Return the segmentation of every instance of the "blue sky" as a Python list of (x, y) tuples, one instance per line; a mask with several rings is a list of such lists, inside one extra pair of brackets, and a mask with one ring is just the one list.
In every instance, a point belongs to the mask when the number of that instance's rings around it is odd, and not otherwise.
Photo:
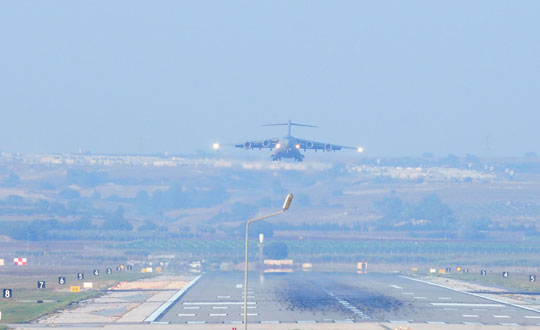
[(540, 2), (536, 1), (142, 1), (3, 1), (0, 6), (0, 150), (25, 153), (74, 152), (81, 148), (97, 153), (191, 153), (197, 150), (209, 150), (212, 141), (232, 142), (283, 135), (286, 129), (260, 128), (260, 124), (290, 120), (320, 126), (315, 129), (299, 128), (292, 132), (297, 136), (347, 145), (364, 145), (367, 156), (415, 156), (427, 151), (438, 155), (470, 153), (491, 156), (515, 156), (529, 151), (540, 152)]

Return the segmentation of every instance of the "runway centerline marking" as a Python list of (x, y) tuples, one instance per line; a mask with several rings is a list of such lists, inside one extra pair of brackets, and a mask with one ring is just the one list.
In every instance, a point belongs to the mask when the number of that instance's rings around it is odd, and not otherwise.
[(510, 318), (510, 316), (506, 315), (491, 315), (495, 318)]
[(390, 285), (390, 287), (397, 289), (404, 289), (402, 287), (395, 285)]
[(478, 318), (479, 316), (480, 315), (470, 314), (463, 314), (462, 317), (473, 318)]
[(182, 317), (193, 317), (197, 315), (195, 314), (177, 314), (177, 316)]
[(228, 315), (224, 313), (220, 314), (215, 313), (212, 313), (208, 315), (211, 316), (226, 316)]

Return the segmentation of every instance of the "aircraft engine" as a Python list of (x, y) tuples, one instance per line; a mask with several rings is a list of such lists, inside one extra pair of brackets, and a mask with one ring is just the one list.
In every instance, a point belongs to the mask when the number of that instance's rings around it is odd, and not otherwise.
[(250, 149), (252, 146), (251, 142), (245, 142), (244, 144), (244, 148), (246, 149)]
[(306, 147), (309, 149), (313, 148), (314, 146), (314, 142), (312, 141), (307, 141), (306, 143)]
[(332, 144), (325, 144), (324, 146), (324, 150), (327, 151), (331, 151), (333, 147)]
[(265, 142), (264, 140), (262, 144), (263, 146), (263, 147), (267, 148), (271, 146), (271, 141), (269, 140), (265, 140)]

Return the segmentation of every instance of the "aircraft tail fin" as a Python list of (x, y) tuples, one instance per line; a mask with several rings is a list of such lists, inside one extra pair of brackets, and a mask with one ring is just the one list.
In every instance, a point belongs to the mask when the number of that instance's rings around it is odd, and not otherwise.
[(263, 126), (288, 126), (288, 131), (290, 137), (291, 134), (291, 126), (295, 126), (310, 127), (318, 127), (316, 126), (311, 125), (296, 123), (294, 123), (289, 120), (287, 123), (268, 124), (260, 125)]

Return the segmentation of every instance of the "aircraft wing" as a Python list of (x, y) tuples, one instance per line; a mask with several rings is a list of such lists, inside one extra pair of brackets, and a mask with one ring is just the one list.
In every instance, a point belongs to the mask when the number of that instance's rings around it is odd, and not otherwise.
[(295, 138), (299, 149), (309, 150), (313, 150), (334, 151), (344, 149), (351, 149), (356, 150), (360, 152), (364, 151), (362, 147), (355, 147), (345, 146), (334, 144), (309, 140)]
[(241, 143), (235, 144), (236, 149), (237, 148), (248, 149), (264, 149), (262, 148), (272, 149), (276, 147), (276, 144), (280, 143), (279, 142), (279, 138), (269, 138), (271, 139), (260, 140), (248, 141)]

